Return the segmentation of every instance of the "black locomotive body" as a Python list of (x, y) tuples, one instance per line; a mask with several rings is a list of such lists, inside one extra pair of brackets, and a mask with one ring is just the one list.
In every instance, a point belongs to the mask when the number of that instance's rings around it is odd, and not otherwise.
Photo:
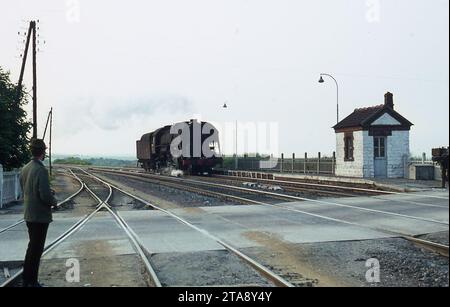
[[(223, 162), (220, 152), (218, 137), (218, 131), (209, 123), (193, 120), (173, 125), (165, 126), (150, 133), (144, 134), (140, 140), (136, 141), (137, 157), (139, 165), (147, 171), (163, 172), (167, 170), (181, 170), (185, 173), (196, 174), (211, 173), (213, 168)], [(180, 124), (186, 128), (187, 132), (175, 127)], [(185, 133), (183, 141), (181, 137), (182, 133)], [(178, 150), (178, 154), (174, 154), (174, 150)]]

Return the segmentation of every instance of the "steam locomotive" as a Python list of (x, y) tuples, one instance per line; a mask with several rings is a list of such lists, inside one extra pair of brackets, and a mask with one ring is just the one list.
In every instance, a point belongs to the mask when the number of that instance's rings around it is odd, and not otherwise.
[(188, 121), (162, 127), (150, 133), (144, 134), (136, 143), (138, 164), (147, 171), (151, 171), (163, 173), (175, 170), (179, 170), (189, 174), (198, 174), (211, 173), (214, 167), (223, 163), (223, 158), (221, 157), (218, 133), (217, 129), (211, 124), (207, 122), (199, 122), (195, 120)]

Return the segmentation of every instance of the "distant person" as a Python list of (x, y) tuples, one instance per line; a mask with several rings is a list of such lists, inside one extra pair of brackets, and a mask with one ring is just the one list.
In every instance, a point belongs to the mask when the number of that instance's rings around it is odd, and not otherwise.
[(38, 276), (41, 257), (44, 249), (49, 223), (52, 223), (52, 207), (56, 206), (57, 202), (53, 195), (55, 193), (50, 189), (49, 176), (47, 170), (42, 162), (45, 158), (46, 145), (42, 139), (32, 139), (30, 148), (33, 158), (22, 170), (20, 176), (20, 181), (24, 198), (24, 219), (28, 228), (29, 242), (24, 262), (23, 273), (23, 287), (41, 287), (38, 281)]

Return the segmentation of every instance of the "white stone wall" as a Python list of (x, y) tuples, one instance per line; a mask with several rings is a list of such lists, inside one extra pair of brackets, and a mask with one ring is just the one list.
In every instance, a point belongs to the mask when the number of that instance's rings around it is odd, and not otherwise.
[(354, 161), (344, 161), (345, 154), (344, 147), (344, 141), (345, 133), (336, 133), (336, 175), (338, 176), (359, 177), (363, 177), (363, 172), (364, 158), (363, 154), (364, 150), (364, 136), (365, 132), (361, 131), (356, 131), (352, 133), (354, 138), (353, 144), (354, 146)]
[[(354, 141), (354, 161), (344, 161), (344, 139), (345, 133), (336, 133), (336, 176), (342, 176), (355, 177), (374, 178), (374, 169), (373, 136), (369, 136), (369, 131), (353, 131)], [(409, 131), (393, 131), (391, 136), (387, 136), (387, 176), (390, 178), (403, 178), (405, 175), (405, 156), (409, 157)]]
[(404, 155), (405, 156), (409, 157), (410, 153), (409, 135), (409, 131), (393, 131), (391, 136), (387, 136), (387, 174), (388, 178), (403, 178), (405, 175)]
[(363, 176), (366, 178), (373, 178), (374, 176), (374, 145), (373, 136), (369, 136), (369, 132), (367, 131), (363, 131), (363, 135), (364, 147), (363, 146), (364, 154)]

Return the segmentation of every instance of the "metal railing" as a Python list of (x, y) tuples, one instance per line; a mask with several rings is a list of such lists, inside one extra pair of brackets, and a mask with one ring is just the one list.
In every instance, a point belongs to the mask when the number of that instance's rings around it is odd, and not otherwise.
[(415, 170), (415, 166), (420, 165), (425, 165), (434, 166), (434, 180), (441, 180), (441, 169), (439, 165), (435, 162), (431, 160), (430, 161), (424, 152), (420, 158), (416, 157), (411, 157), (407, 162), (406, 167), (407, 177), (405, 178), (412, 179), (417, 179), (416, 177)]
[[(267, 157), (266, 159), (251, 157), (238, 157), (238, 169), (245, 171), (272, 172), (303, 174), (327, 174), (331, 175), (335, 174), (336, 159), (334, 154), (330, 157), (322, 157), (320, 152), (316, 157), (308, 157), (308, 153), (305, 153), (303, 158), (296, 158), (294, 153), (291, 157), (287, 158), (282, 154), (280, 158), (271, 158), (271, 163), (266, 163), (270, 160)], [(270, 164), (270, 168), (266, 166)]]
[(11, 202), (19, 200), (21, 193), (20, 181), (19, 179), (20, 171), (16, 171), (4, 172), (2, 165), (0, 163), (0, 208), (3, 208), (7, 204)]

